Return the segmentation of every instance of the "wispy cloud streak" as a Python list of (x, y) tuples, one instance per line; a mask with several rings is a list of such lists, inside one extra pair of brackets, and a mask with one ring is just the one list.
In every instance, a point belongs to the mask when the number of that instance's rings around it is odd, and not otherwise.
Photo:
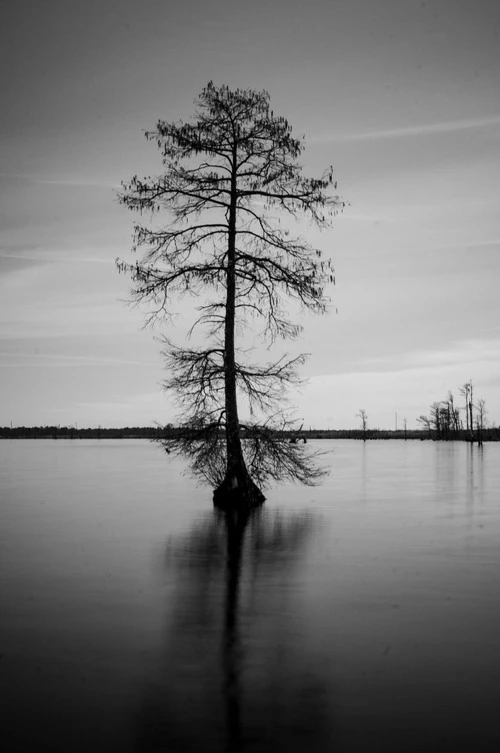
[(337, 134), (326, 134), (311, 138), (311, 142), (356, 142), (418, 136), (424, 136), (449, 133), (475, 129), (488, 128), (500, 126), (500, 114), (481, 118), (472, 118), (428, 124), (418, 124), (406, 127), (386, 129), (361, 133)]
[(24, 181), (31, 184), (42, 185), (50, 185), (68, 187), (87, 187), (120, 189), (120, 181), (92, 179), (94, 178), (72, 177), (48, 177), (32, 174), (22, 174), (0, 173), (0, 179), (7, 180), (15, 180)]
[(127, 359), (119, 359), (110, 357), (90, 356), (79, 356), (60, 354), (32, 353), (19, 353), (6, 351), (8, 352), (0, 352), (0, 358), (14, 359), (14, 363), (8, 362), (4, 362), (0, 363), (0, 367), (16, 366), (15, 359), (28, 359), (34, 363), (39, 363), (45, 361), (51, 362), (55, 361), (62, 365), (70, 365), (76, 362), (80, 364), (112, 366), (118, 365), (141, 366), (156, 365), (152, 362), (138, 361)]
[(11, 253), (5, 254), (0, 252), (0, 260), (7, 260), (17, 262), (50, 263), (51, 262), (55, 263), (59, 262), (68, 263), (77, 263), (104, 264), (109, 266), (114, 264), (114, 259), (108, 258), (103, 258), (72, 255), (66, 250), (60, 253), (54, 252), (47, 252), (43, 250), (36, 254), (20, 252), (15, 254)]

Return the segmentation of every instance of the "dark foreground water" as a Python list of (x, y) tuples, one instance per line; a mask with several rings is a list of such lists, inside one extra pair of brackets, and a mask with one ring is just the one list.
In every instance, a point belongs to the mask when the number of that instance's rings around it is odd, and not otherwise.
[(270, 492), (265, 507), (249, 518), (220, 516), (211, 509), (210, 493), (182, 476), (180, 464), (172, 463), (154, 446), (142, 441), (1, 441), (0, 446), (0, 748), (7, 751), (59, 752), (256, 751), (354, 752), (495, 751), (500, 740), (500, 445), (487, 445), (482, 451), (462, 444), (419, 442), (329, 442), (331, 475), (323, 486), (311, 490), (285, 486)]

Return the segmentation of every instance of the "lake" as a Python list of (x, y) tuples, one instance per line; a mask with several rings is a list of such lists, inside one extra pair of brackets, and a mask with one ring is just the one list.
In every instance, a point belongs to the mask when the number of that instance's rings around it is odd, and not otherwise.
[(158, 447), (142, 440), (96, 441), (0, 441), (0, 685), (2, 714), (0, 733), (3, 750), (44, 752), (257, 751), (357, 752), (476, 751), (497, 749), (500, 738), (500, 444), (486, 444), (482, 450), (465, 444), (410, 441), (319, 441), (310, 443), (327, 452), (331, 473), (321, 486), (306, 489), (286, 484), (268, 491), (266, 504), (252, 516), (225, 516), (212, 510), (211, 492), (184, 476), (182, 464), (165, 456)]

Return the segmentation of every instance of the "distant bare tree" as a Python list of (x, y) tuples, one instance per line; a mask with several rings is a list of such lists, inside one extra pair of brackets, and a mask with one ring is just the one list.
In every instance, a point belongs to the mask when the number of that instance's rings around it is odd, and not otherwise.
[(471, 441), (474, 439), (473, 432), (474, 423), (473, 418), (473, 409), (474, 405), (473, 390), (473, 384), (471, 379), (469, 383), (470, 385), (469, 410), (470, 435)]
[(454, 417), (454, 411), (453, 404), (448, 400), (442, 401), (436, 401), (431, 404), (428, 416), (422, 415), (416, 420), (427, 430), (431, 436), (433, 431), (437, 439), (449, 439), (451, 431), (453, 427)]
[(472, 380), (467, 381), (460, 389), (460, 394), (464, 397), (465, 401), (466, 429), (470, 436), (472, 441), (473, 435), (473, 430), (474, 426), (473, 417), (473, 385)]
[(466, 428), (464, 437), (462, 421), (460, 417), (460, 411), (455, 405), (453, 393), (449, 391), (447, 399), (431, 403), (428, 416), (422, 415), (416, 421), (429, 432), (429, 436), (434, 435), (438, 439), (448, 439), (465, 438), (469, 441), (475, 441), (474, 429), (476, 430), (478, 442), (482, 443), (483, 432), (486, 412), (485, 402), (482, 398), (474, 405), (473, 398), (474, 389), (472, 379), (461, 386), (459, 392), (465, 399)]
[(483, 442), (483, 431), (485, 427), (486, 423), (486, 416), (487, 412), (486, 407), (486, 401), (482, 398), (477, 401), (476, 410), (476, 422), (477, 438), (478, 446), (482, 446)]
[(430, 422), (433, 429), (436, 433), (437, 438), (441, 439), (443, 434), (443, 420), (442, 403), (439, 401), (434, 401), (430, 407)]
[(461, 429), (461, 425), (460, 414), (459, 409), (455, 406), (454, 401), (454, 397), (452, 391), (448, 391), (448, 397), (446, 401), (448, 415), (449, 427), (450, 432), (458, 433)]
[(357, 415), (361, 420), (362, 426), (363, 436), (363, 440), (366, 441), (366, 434), (368, 423), (368, 418), (367, 413), (365, 409), (360, 409)]
[(421, 425), (423, 429), (425, 429), (429, 434), (429, 438), (431, 435), (432, 428), (431, 424), (431, 421), (429, 417), (429, 416), (424, 415), (420, 415), (417, 419), (417, 423)]

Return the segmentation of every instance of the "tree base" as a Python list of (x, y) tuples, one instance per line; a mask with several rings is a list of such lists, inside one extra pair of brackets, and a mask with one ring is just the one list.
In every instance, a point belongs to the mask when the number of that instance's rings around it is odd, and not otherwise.
[(233, 479), (227, 478), (214, 490), (213, 497), (214, 506), (221, 509), (247, 509), (259, 506), (263, 504), (265, 500), (265, 496), (252, 480), (248, 477), (243, 480), (239, 479), (239, 483), (235, 484)]

